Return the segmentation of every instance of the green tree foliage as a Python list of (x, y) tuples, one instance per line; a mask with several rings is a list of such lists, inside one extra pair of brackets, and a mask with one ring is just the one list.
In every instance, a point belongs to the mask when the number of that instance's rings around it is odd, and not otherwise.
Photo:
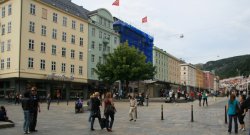
[(108, 54), (106, 60), (103, 64), (99, 63), (97, 65), (97, 69), (96, 67), (95, 71), (97, 74), (99, 79), (109, 84), (113, 84), (115, 81), (120, 80), (123, 82), (126, 81), (127, 83), (130, 81), (144, 80), (148, 79), (152, 79), (155, 74), (156, 73), (155, 68), (152, 64), (153, 63), (146, 63), (146, 56), (134, 47), (130, 47), (129, 48), (128, 43), (123, 43), (125, 44), (121, 45), (115, 49), (113, 53)]
[(212, 61), (208, 62), (207, 63), (203, 65), (203, 70), (207, 70), (212, 71), (210, 70), (215, 70), (216, 75), (219, 75), (221, 79), (226, 78), (232, 77), (240, 75), (246, 76), (250, 75), (250, 55), (245, 55), (241, 56), (238, 56), (224, 59), (216, 61)]

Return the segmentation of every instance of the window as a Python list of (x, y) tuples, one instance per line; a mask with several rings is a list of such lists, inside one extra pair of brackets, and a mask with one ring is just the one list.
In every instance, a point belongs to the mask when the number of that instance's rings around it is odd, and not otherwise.
[(65, 73), (66, 65), (66, 63), (62, 63), (61, 68), (61, 72)]
[(35, 15), (35, 5), (34, 4), (30, 4), (30, 14)]
[(57, 31), (58, 30), (54, 29), (52, 31), (52, 38), (55, 39), (57, 38)]
[(66, 57), (66, 48), (62, 48), (62, 57)]
[(79, 66), (79, 74), (82, 75), (83, 73), (83, 67), (81, 66)]
[(46, 36), (46, 26), (42, 25), (41, 28), (41, 34), (42, 36)]
[(41, 70), (45, 70), (45, 60), (42, 59), (40, 62), (40, 68)]
[(92, 28), (92, 36), (95, 37), (95, 28)]
[(6, 17), (5, 16), (5, 7), (2, 7), (2, 18)]
[(35, 31), (35, 23), (31, 21), (30, 20), (29, 31), (30, 32), (34, 33)]
[(117, 44), (117, 37), (114, 37), (114, 44)]
[(74, 21), (72, 21), (72, 29), (76, 29), (76, 22)]
[(63, 17), (63, 26), (65, 26), (66, 28), (67, 24), (67, 17)]
[(102, 51), (102, 44), (99, 44), (99, 51)]
[(47, 52), (46, 51), (46, 43), (45, 42), (41, 42), (41, 50), (39, 50), (43, 53)]
[(11, 40), (8, 40), (7, 43), (7, 51), (11, 51)]
[(102, 31), (99, 31), (99, 37), (101, 40), (102, 36)]
[(4, 59), (1, 59), (1, 70), (5, 69), (4, 68)]
[(84, 25), (82, 24), (80, 24), (80, 32), (84, 32)]
[(74, 59), (75, 57), (75, 50), (71, 50), (71, 58)]
[(12, 13), (12, 5), (10, 5), (12, 4), (8, 5), (8, 15), (11, 15)]
[(53, 13), (53, 22), (57, 23), (57, 15), (58, 17), (57, 13)]
[(75, 44), (75, 35), (71, 35), (71, 43), (74, 44)]
[(43, 19), (47, 19), (47, 9), (42, 8), (42, 17)]
[(30, 57), (28, 59), (28, 68), (33, 68), (34, 63), (34, 59)]
[(29, 49), (30, 50), (34, 50), (34, 40), (30, 39), (29, 40), (29, 47), (28, 45)]
[(91, 62), (94, 62), (95, 57), (96, 56), (92, 54), (91, 57)]
[(84, 38), (80, 37), (80, 46), (83, 46), (83, 39)]
[(102, 25), (102, 17), (99, 17), (99, 24)]
[(83, 52), (79, 52), (79, 60), (81, 60), (82, 62), (83, 58)]
[(51, 69), (52, 71), (56, 71), (56, 62), (54, 61), (52, 61), (51, 65)]
[(63, 32), (62, 35), (62, 41), (66, 42), (66, 32)]
[(102, 57), (99, 57), (99, 63), (102, 63)]
[(94, 73), (94, 68), (91, 68), (91, 74), (93, 77)]
[(110, 54), (110, 47), (108, 45), (107, 49)]
[(11, 22), (8, 22), (8, 33), (11, 33)]
[(61, 68), (61, 72), (65, 73), (66, 65), (66, 63), (62, 63)]
[(6, 43), (2, 42), (1, 43), (1, 52), (3, 53), (5, 49), (4, 48), (4, 44)]
[(71, 66), (71, 74), (74, 74), (74, 67), (76, 66), (72, 65)]
[(7, 69), (11, 68), (10, 67), (10, 58), (7, 58)]
[(92, 40), (91, 49), (95, 49), (95, 42), (93, 41)]
[(56, 45), (52, 45), (52, 55), (56, 55)]
[(2, 35), (5, 35), (5, 25), (3, 23), (2, 27), (2, 31), (1, 29), (2, 32)]

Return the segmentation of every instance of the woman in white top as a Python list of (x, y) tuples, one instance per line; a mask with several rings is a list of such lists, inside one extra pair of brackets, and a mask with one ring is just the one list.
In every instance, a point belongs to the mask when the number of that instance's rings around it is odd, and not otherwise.
[(137, 100), (133, 97), (135, 96), (131, 96), (130, 101), (130, 108), (129, 113), (130, 121), (134, 120), (134, 123), (136, 121), (136, 117), (137, 105)]

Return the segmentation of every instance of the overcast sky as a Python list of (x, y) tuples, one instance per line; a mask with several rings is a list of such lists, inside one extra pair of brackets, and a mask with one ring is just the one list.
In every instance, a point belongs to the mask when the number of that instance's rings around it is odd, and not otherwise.
[[(100, 8), (105, 8), (109, 10), (113, 16), (117, 16), (123, 20), (148, 33), (154, 37), (154, 45), (165, 50), (178, 58), (183, 58), (186, 62), (195, 64), (198, 63), (204, 63), (208, 61), (220, 59), (239, 55), (250, 54), (250, 0), (120, 0), (120, 7), (112, 6), (112, 4), (115, 0), (71, 0), (76, 4), (80, 5), (89, 10), (94, 10)], [(148, 16), (148, 23), (142, 25), (141, 20), (144, 16)], [(178, 34), (184, 33), (184, 38), (179, 38)]]

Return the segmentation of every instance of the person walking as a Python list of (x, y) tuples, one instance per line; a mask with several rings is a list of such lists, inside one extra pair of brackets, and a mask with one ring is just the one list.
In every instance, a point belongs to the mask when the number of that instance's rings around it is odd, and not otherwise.
[(46, 98), (47, 100), (47, 110), (49, 110), (50, 109), (51, 97), (50, 93), (48, 93)]
[(136, 113), (137, 109), (136, 111), (137, 107), (137, 101), (134, 97), (133, 95), (130, 100), (130, 108), (129, 113), (130, 121), (134, 120), (135, 123), (136, 121)]
[(245, 100), (246, 102), (246, 96), (244, 95), (240, 95), (239, 100), (239, 106), (240, 104), (239, 109), (238, 117), (240, 125), (240, 129), (241, 131), (245, 131), (245, 127), (244, 118), (246, 114), (247, 110), (247, 106)]
[[(112, 128), (114, 120), (114, 116), (116, 111), (115, 108), (112, 97), (111, 96), (111, 92), (110, 92), (106, 93), (106, 95), (104, 101), (104, 113), (106, 120), (106, 127), (108, 132), (112, 132)], [(111, 119), (110, 123), (109, 121), (109, 116)]]
[(30, 127), (29, 125), (30, 132), (37, 132), (36, 127), (37, 122), (37, 118), (38, 112), (41, 112), (40, 108), (39, 97), (37, 94), (37, 89), (36, 87), (32, 87), (31, 89), (31, 93), (30, 97), (31, 103), (30, 120)]
[(206, 106), (208, 106), (208, 100), (207, 102), (208, 95), (206, 91), (205, 90), (202, 94), (203, 104), (203, 108), (206, 101)]
[(200, 108), (201, 106), (202, 94), (199, 90), (198, 94), (199, 104)]
[(91, 122), (92, 114), (91, 107), (92, 109), (92, 98), (94, 98), (94, 94), (93, 93), (90, 97), (89, 101), (87, 103), (88, 107), (90, 111), (89, 110), (90, 114), (89, 112), (89, 117), (88, 121)]
[(15, 105), (18, 104), (19, 106), (20, 102), (20, 94), (18, 93), (16, 93), (15, 98)]
[(100, 110), (101, 102), (99, 98), (100, 95), (99, 92), (95, 92), (94, 96), (91, 100), (91, 131), (94, 131), (95, 129), (93, 127), (95, 119), (96, 118), (98, 118), (98, 120), (101, 128), (101, 114)]
[(24, 93), (24, 98), (22, 98), (22, 107), (24, 114), (24, 123), (23, 128), (24, 134), (29, 134), (30, 132), (29, 128), (30, 124), (30, 115), (31, 105), (30, 94), (28, 91)]
[(238, 133), (238, 129), (237, 116), (237, 112), (238, 108), (237, 110), (239, 104), (237, 100), (234, 98), (236, 98), (235, 94), (231, 94), (230, 97), (229, 101), (228, 99), (227, 109), (227, 113), (229, 117), (229, 119), (228, 132), (231, 133), (232, 127), (232, 120), (234, 120), (234, 123), (235, 133)]

